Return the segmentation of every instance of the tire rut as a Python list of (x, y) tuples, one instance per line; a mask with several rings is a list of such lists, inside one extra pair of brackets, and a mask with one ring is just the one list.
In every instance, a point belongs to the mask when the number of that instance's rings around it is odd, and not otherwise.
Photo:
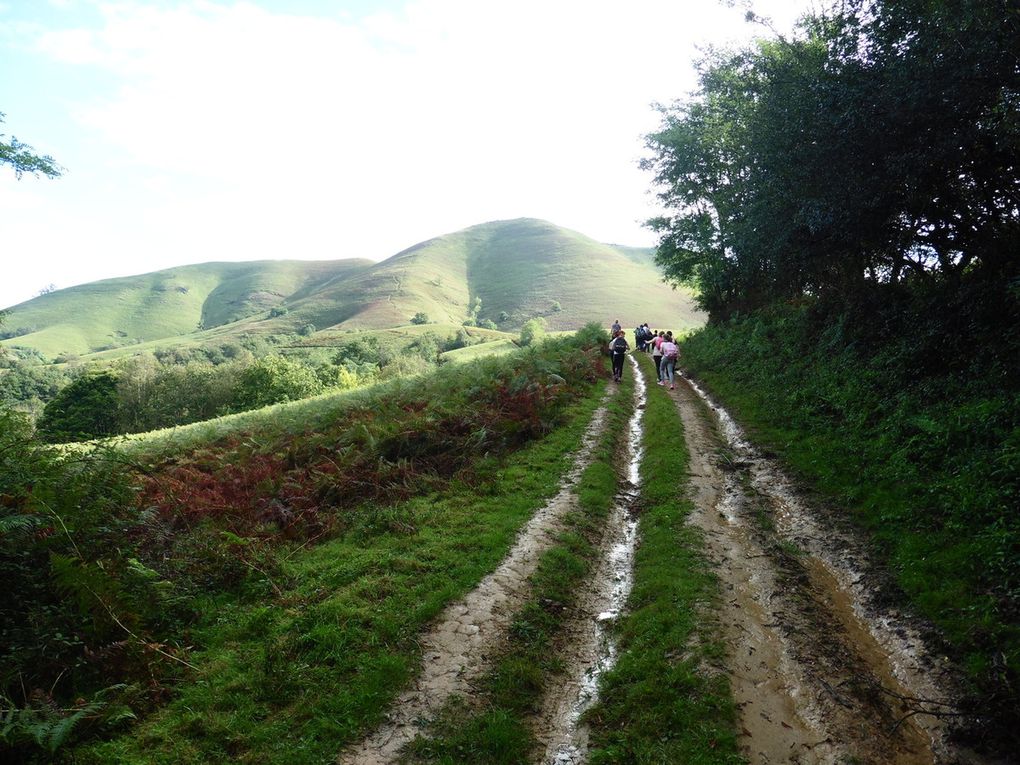
[(646, 384), (635, 360), (630, 357), (632, 372), (635, 376), (634, 409), (629, 422), (627, 443), (622, 455), (624, 477), (604, 525), (597, 558), (590, 576), (579, 595), (573, 615), (564, 626), (559, 654), (566, 666), (563, 679), (550, 688), (532, 725), (543, 754), (538, 761), (550, 765), (578, 765), (587, 761), (588, 729), (580, 722), (582, 714), (597, 701), (600, 678), (615, 665), (617, 657), (616, 641), (611, 632), (611, 625), (624, 609), (633, 583), (633, 561), (637, 540), (637, 520), (635, 506), (639, 498), (644, 408), (647, 394)]
[[(878, 605), (863, 544), (854, 535), (808, 507), (773, 461), (764, 458), (747, 440), (732, 418), (692, 382), (679, 378), (677, 390), (668, 392), (677, 404), (691, 461), (691, 490), (695, 505), (690, 521), (704, 532), (706, 551), (722, 583), (721, 623), (729, 653), (727, 670), (739, 712), (739, 733), (743, 755), (752, 763), (820, 763), (849, 762), (907, 765), (975, 761), (952, 748), (945, 721), (926, 712), (948, 710), (955, 697), (956, 679), (924, 643), (920, 629), (900, 613)], [(926, 708), (904, 699), (930, 699)], [(730, 451), (734, 458), (723, 459), (722, 450)]]
[(420, 640), (423, 662), (416, 680), (395, 702), (384, 723), (367, 737), (339, 755), (336, 761), (342, 765), (384, 765), (397, 762), (402, 749), (416, 737), (425, 733), (427, 725), (454, 695), (471, 697), (473, 683), (489, 666), (492, 655), (504, 641), (513, 616), (527, 598), (528, 581), (544, 551), (553, 545), (563, 529), (565, 516), (577, 507), (575, 487), (603, 433), (608, 412), (604, 401), (592, 416), (569, 470), (562, 479), (559, 492), (536, 512), (521, 531), (507, 556), (493, 572), (485, 577), (471, 593), (444, 609), (431, 629)]

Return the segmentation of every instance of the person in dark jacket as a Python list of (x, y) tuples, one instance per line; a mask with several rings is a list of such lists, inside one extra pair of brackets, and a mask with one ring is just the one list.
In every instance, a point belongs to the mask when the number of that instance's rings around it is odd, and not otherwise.
[(627, 351), (629, 351), (629, 345), (625, 337), (625, 332), (621, 329), (615, 333), (615, 335), (610, 342), (609, 348), (612, 360), (613, 374), (614, 381), (619, 382), (622, 380), (622, 376), (624, 361)]

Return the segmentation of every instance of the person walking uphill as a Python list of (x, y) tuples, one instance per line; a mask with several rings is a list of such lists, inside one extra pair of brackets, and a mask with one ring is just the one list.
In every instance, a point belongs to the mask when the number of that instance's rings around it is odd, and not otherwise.
[(625, 332), (621, 329), (616, 332), (609, 345), (612, 362), (614, 381), (619, 382), (622, 380), (622, 375), (625, 355), (629, 349), (629, 345), (625, 337)]
[(669, 380), (669, 386), (671, 390), (675, 390), (675, 368), (678, 358), (679, 350), (671, 331), (666, 333), (665, 338), (660, 347), (662, 354), (661, 367), (661, 379), (663, 386), (667, 379)]

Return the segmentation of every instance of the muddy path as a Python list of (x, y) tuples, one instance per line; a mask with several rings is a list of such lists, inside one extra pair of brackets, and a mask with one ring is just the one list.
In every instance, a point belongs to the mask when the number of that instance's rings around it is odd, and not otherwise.
[(594, 414), (557, 494), (535, 513), (519, 534), (511, 550), (494, 572), (485, 577), (471, 593), (444, 609), (431, 629), (420, 638), (423, 664), (413, 684), (399, 696), (383, 724), (367, 737), (339, 755), (337, 762), (343, 765), (380, 765), (397, 762), (402, 748), (426, 730), (427, 725), (454, 696), (471, 697), (473, 684), (489, 666), (493, 655), (504, 642), (513, 616), (528, 596), (528, 581), (544, 551), (550, 548), (565, 528), (564, 518), (578, 507), (574, 489), (605, 429), (607, 413), (604, 402)]
[(624, 609), (633, 583), (634, 554), (638, 539), (638, 520), (635, 509), (640, 493), (640, 468), (647, 387), (636, 363), (631, 357), (631, 374), (635, 375), (633, 411), (629, 421), (627, 443), (617, 459), (622, 479), (606, 522), (592, 574), (579, 594), (572, 616), (563, 628), (559, 654), (567, 669), (564, 676), (547, 692), (537, 716), (531, 723), (541, 750), (534, 761), (552, 765), (578, 765), (587, 761), (588, 729), (580, 722), (582, 714), (598, 700), (599, 680), (616, 663), (617, 649), (611, 626)]
[(948, 718), (930, 714), (952, 712), (957, 678), (923, 639), (921, 626), (884, 604), (863, 544), (852, 532), (804, 501), (774, 462), (757, 451), (730, 416), (691, 381), (679, 379), (676, 391), (653, 389), (652, 394), (671, 395), (677, 406), (691, 460), (691, 492), (696, 505), (690, 521), (704, 532), (706, 552), (722, 583), (721, 623), (729, 654), (726, 668), (739, 710), (738, 734), (743, 755), (752, 763), (886, 763), (904, 765), (977, 761), (950, 745)]

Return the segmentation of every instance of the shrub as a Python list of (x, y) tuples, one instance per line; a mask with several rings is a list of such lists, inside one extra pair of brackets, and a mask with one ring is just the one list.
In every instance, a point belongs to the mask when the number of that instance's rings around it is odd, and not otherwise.
[(410, 320), (412, 324), (418, 325), (422, 325), (426, 324), (431, 323), (429, 317), (426, 313), (422, 312), (417, 312)]
[(522, 346), (529, 346), (534, 345), (542, 341), (545, 337), (545, 322), (540, 316), (527, 321), (522, 327), (519, 339)]

